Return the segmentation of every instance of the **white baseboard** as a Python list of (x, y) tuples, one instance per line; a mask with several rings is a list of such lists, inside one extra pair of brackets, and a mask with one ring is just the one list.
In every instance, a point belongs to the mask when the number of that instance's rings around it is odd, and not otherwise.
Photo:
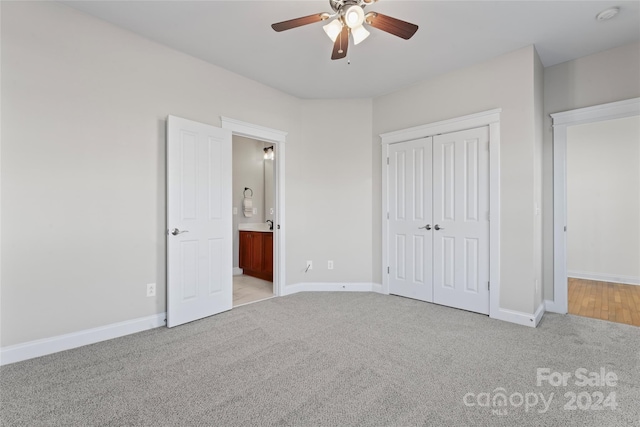
[(542, 317), (544, 313), (544, 308), (545, 306), (543, 302), (538, 308), (534, 314), (530, 314), (513, 310), (505, 309), (499, 309), (497, 315), (491, 318), (534, 328), (537, 326)]
[(534, 312), (535, 319), (534, 323), (536, 328), (537, 326), (541, 320), (545, 312), (545, 303), (543, 300), (542, 302), (538, 307), (535, 313)]
[[(383, 290), (383, 286), (382, 284), (374, 283), (372, 285), (372, 292), (381, 293), (381, 294), (385, 294), (385, 292)], [(387, 295), (389, 294), (387, 293), (386, 293)]]
[(150, 316), (116, 323), (109, 325), (38, 340), (28, 342), (0, 348), (0, 365), (5, 365), (66, 350), (83, 346), (159, 327), (165, 325), (166, 313), (160, 313)]
[(236, 276), (243, 275), (243, 269), (238, 267), (234, 267), (233, 270), (233, 276)]
[(606, 282), (626, 284), (633, 285), (640, 285), (640, 277), (619, 275), (603, 274), (599, 273), (576, 271), (567, 271), (567, 276), (573, 278)]
[(549, 300), (545, 300), (545, 311), (550, 312), (562, 314), (567, 314), (566, 310), (564, 310), (558, 305), (553, 301)]
[(335, 292), (339, 291), (354, 292), (373, 292), (373, 288), (377, 285), (373, 283), (346, 283), (342, 282), (334, 283), (308, 282), (300, 283), (285, 286), (282, 295), (288, 295), (300, 292), (318, 292), (324, 291)]

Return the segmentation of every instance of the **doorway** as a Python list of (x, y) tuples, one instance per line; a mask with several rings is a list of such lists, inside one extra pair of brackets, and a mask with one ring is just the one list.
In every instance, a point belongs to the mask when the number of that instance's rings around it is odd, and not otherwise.
[[(273, 191), (274, 196), (273, 207), (273, 229), (272, 233), (273, 247), (272, 295), (279, 296), (283, 295), (285, 280), (285, 235), (286, 231), (285, 222), (285, 170), (286, 140), (287, 132), (274, 129), (225, 117), (221, 117), (222, 128), (232, 131), (233, 137), (242, 137), (261, 142), (267, 146), (273, 146), (274, 155), (275, 159), (273, 163)], [(262, 283), (263, 287), (267, 293), (269, 284)], [(240, 215), (240, 207), (236, 206), (238, 210)], [(269, 207), (266, 212), (270, 212)]]
[(637, 291), (640, 284), (640, 266), (637, 261), (640, 255), (640, 224), (638, 220), (640, 205), (640, 174), (638, 167), (640, 156), (638, 130), (629, 138), (628, 147), (616, 146), (615, 141), (619, 139), (611, 126), (634, 122), (637, 129), (640, 115), (640, 98), (552, 114), (554, 140), (554, 299), (546, 303), (547, 311), (576, 314), (633, 324), (633, 314), (637, 315), (640, 308), (635, 305), (634, 291), (629, 293), (630, 298), (623, 298), (627, 290)]
[(233, 244), (233, 307), (274, 297), (273, 286), (274, 242), (273, 238), (275, 213), (275, 166), (277, 155), (274, 144), (239, 136), (232, 136), (232, 188), (233, 218), (232, 222)]
[(640, 299), (637, 305), (633, 295), (640, 295), (640, 115), (572, 126), (567, 129), (567, 264), (568, 286), (568, 313), (572, 314), (640, 326)]

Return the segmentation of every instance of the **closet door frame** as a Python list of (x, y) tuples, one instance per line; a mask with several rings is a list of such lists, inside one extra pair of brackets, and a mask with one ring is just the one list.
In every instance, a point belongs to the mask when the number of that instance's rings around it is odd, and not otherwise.
[(389, 148), (390, 144), (402, 142), (485, 126), (489, 126), (489, 198), (490, 218), (489, 243), (490, 247), (489, 258), (490, 302), (489, 317), (500, 319), (501, 315), (499, 306), (500, 284), (500, 119), (501, 109), (494, 109), (483, 112), (386, 133), (380, 135), (382, 148), (382, 253), (382, 293), (389, 294), (389, 240), (388, 236), (389, 228), (388, 218), (389, 208), (389, 179), (388, 168)]

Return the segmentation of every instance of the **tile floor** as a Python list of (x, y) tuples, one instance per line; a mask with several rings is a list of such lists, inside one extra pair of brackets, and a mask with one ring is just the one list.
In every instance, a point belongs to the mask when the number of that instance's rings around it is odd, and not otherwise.
[(233, 307), (252, 302), (268, 298), (273, 296), (273, 283), (246, 275), (233, 276)]

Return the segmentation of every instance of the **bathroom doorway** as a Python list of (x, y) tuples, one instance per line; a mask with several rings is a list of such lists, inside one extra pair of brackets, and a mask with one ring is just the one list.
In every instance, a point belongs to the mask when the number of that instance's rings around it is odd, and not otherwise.
[(275, 295), (273, 283), (274, 259), (274, 241), (273, 237), (276, 214), (275, 203), (275, 175), (276, 147), (271, 143), (236, 135), (232, 139), (232, 160), (233, 246), (233, 307), (270, 298)]
[[(233, 136), (232, 144), (233, 158), (238, 158), (244, 154), (236, 153), (236, 149), (248, 152), (246, 162), (253, 162), (253, 178), (245, 177), (236, 178), (238, 171), (241, 176), (244, 172), (233, 167), (232, 192), (233, 213), (232, 234), (234, 236), (233, 257), (234, 288), (241, 292), (235, 292), (233, 307), (284, 294), (285, 274), (285, 172), (285, 145), (287, 132), (237, 120), (221, 116), (222, 128), (230, 130)], [(245, 232), (257, 232), (258, 243), (251, 246), (257, 254), (250, 259), (248, 271), (255, 274), (250, 275), (240, 267), (240, 227)], [(266, 248), (271, 248), (271, 254), (267, 254)], [(245, 202), (246, 197), (250, 197), (250, 203)], [(245, 178), (255, 180), (245, 182)], [(245, 216), (246, 211), (250, 216)]]

